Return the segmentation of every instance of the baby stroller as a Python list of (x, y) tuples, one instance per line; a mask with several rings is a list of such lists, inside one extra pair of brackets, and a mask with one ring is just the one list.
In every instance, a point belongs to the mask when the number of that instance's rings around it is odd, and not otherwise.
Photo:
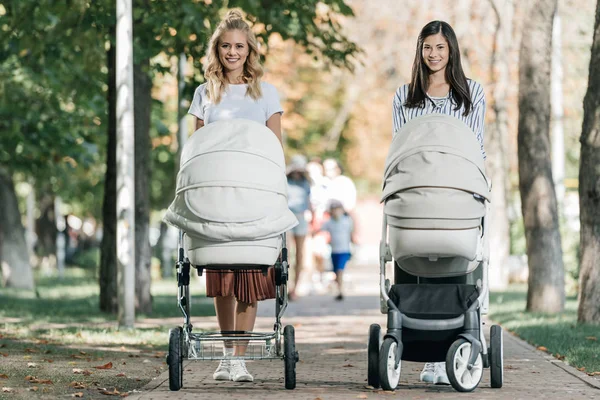
[[(287, 290), (288, 268), (285, 232), (299, 223), (287, 206), (287, 186), (285, 174), (285, 161), (280, 143), (270, 130), (257, 122), (239, 119), (212, 123), (196, 132), (183, 148), (175, 198), (163, 219), (180, 229), (177, 268), (178, 295), (177, 302), (184, 318), (183, 325), (170, 330), (168, 357), (170, 390), (179, 390), (183, 385), (183, 360), (213, 360), (236, 359), (244, 360), (283, 359), (285, 366), (285, 388), (294, 389), (296, 385), (296, 364), (298, 360), (293, 326), (282, 327), (281, 319), (288, 304)], [(191, 301), (189, 288), (191, 268), (196, 268), (200, 276), (206, 270), (226, 271), (249, 271), (266, 274), (269, 267), (274, 267), (276, 291), (274, 332), (221, 331), (193, 333), (190, 313)], [(224, 356), (221, 345), (226, 341), (247, 344), (245, 356)]]
[[(482, 327), (481, 314), (487, 313), (488, 289), (488, 249), (487, 245), (489, 197), (491, 187), (484, 171), (484, 164), (479, 143), (468, 126), (454, 117), (436, 114), (416, 118), (408, 122), (394, 138), (386, 160), (382, 199), (385, 204), (380, 249), (380, 276), (382, 313), (387, 314), (387, 329), (382, 341), (380, 325), (374, 324), (370, 327), (368, 343), (368, 382), (372, 386), (394, 391), (400, 381), (401, 360), (424, 362), (445, 362), (448, 378), (454, 389), (463, 392), (473, 391), (481, 380), (484, 368), (490, 368), (492, 388), (501, 388), (503, 380), (503, 355), (502, 328), (496, 325), (491, 327), (490, 346), (487, 346)], [(386, 262), (395, 261), (393, 285), (386, 277)]]

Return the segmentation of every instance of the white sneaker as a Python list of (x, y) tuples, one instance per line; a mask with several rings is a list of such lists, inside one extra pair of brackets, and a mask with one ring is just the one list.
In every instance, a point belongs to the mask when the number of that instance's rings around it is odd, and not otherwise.
[(434, 372), (435, 368), (434, 363), (426, 363), (420, 375), (420, 380), (423, 382), (429, 383), (433, 383), (434, 381)]
[(243, 360), (232, 360), (230, 370), (230, 380), (237, 382), (253, 382), (253, 377), (246, 368), (245, 361)]
[(450, 385), (447, 374), (446, 369), (446, 363), (444, 362), (439, 362), (434, 364), (434, 372), (433, 383), (437, 385)]
[(218, 367), (214, 373), (213, 375), (213, 379), (218, 380), (229, 380), (230, 376), (231, 360), (221, 360)]

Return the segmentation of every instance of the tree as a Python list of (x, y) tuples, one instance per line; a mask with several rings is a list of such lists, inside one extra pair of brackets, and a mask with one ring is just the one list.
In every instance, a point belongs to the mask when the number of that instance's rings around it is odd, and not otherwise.
[(529, 3), (528, 20), (524, 27), (520, 51), (519, 70), (519, 112), (518, 135), (519, 185), (522, 207), (529, 267), (527, 311), (558, 312), (563, 310), (565, 301), (564, 272), (556, 195), (552, 176), (550, 139), (549, 135), (551, 106), (550, 102), (551, 44), (553, 20), (558, 0), (534, 0)]
[[(50, 183), (49, 189), (56, 190), (60, 187), (73, 186), (72, 176), (67, 177), (65, 171), (83, 170), (96, 159), (95, 135), (97, 131), (95, 117), (98, 110), (95, 95), (102, 88), (94, 84), (93, 76), (100, 74), (95, 63), (96, 47), (82, 45), (89, 40), (89, 31), (79, 31), (81, 24), (79, 19), (86, 7), (86, 1), (74, 0), (68, 3), (44, 0), (37, 2), (3, 2), (4, 14), (2, 18), (6, 27), (0, 35), (0, 130), (0, 167), (4, 172), (3, 189), (7, 196), (16, 198), (13, 185), (15, 175), (25, 180), (37, 180), (43, 184)], [(4, 250), (4, 259), (12, 259), (13, 269), (15, 259), (23, 276), (30, 276), (31, 270), (27, 252), (16, 246), (7, 246)], [(0, 204), (0, 219), (14, 218), (20, 214), (15, 202), (10, 201)], [(22, 229), (15, 225), (15, 229), (5, 240), (22, 241), (14, 236), (21, 234)], [(64, 190), (67, 198), (76, 197), (68, 191)], [(22, 225), (17, 217), (15, 223)]]
[(508, 213), (508, 165), (507, 154), (509, 133), (507, 100), (509, 88), (511, 84), (509, 59), (512, 49), (512, 34), (514, 10), (513, 0), (489, 0), (496, 17), (496, 26), (491, 66), (491, 75), (494, 82), (491, 97), (488, 101), (492, 119), (486, 136), (488, 160), (488, 172), (492, 182), (491, 205), (492, 219), (490, 233), (490, 286), (495, 289), (507, 287), (508, 282), (508, 274), (507, 267), (510, 250), (510, 231)]
[[(29, 256), (25, 238), (25, 232), (20, 220), (20, 214), (12, 212), (0, 212), (0, 259), (0, 267), (2, 271), (3, 282), (7, 287), (11, 287), (30, 290), (34, 289), (33, 273), (30, 267), (28, 258)], [(18, 210), (17, 198), (15, 194), (13, 181), (10, 173), (5, 169), (0, 166), (0, 204), (4, 210)]]
[(579, 175), (579, 192), (581, 228), (580, 232), (581, 260), (579, 295), (578, 321), (600, 323), (600, 136), (599, 132), (600, 122), (600, 0), (596, 7), (593, 41), (589, 71), (589, 82), (584, 101), (584, 118), (581, 137), (581, 153)]

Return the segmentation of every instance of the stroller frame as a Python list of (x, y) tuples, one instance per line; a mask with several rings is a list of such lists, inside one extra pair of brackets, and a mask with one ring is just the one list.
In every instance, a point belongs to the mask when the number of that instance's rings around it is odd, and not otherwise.
[[(204, 270), (238, 271), (249, 270), (255, 271), (260, 269), (264, 275), (271, 266), (239, 265), (228, 267), (207, 265), (203, 266), (192, 266), (189, 260), (186, 256), (183, 244), (184, 232), (180, 229), (178, 243), (178, 258), (176, 264), (176, 268), (178, 288), (177, 303), (179, 308), (183, 315), (183, 326), (179, 326), (169, 331), (169, 349), (167, 360), (169, 367), (169, 386), (171, 391), (178, 391), (183, 385), (183, 361), (214, 360), (266, 360), (283, 359), (285, 363), (285, 389), (294, 389), (296, 385), (296, 363), (299, 359), (298, 353), (295, 348), (295, 336), (294, 327), (290, 325), (283, 327), (281, 319), (288, 305), (287, 283), (289, 275), (285, 232), (282, 236), (282, 248), (275, 266), (275, 323), (272, 332), (236, 331), (214, 331), (198, 333), (192, 331), (193, 326), (191, 322), (191, 297), (189, 288), (191, 267), (196, 268), (200, 276)], [(217, 345), (226, 341), (235, 343), (246, 342), (248, 352), (242, 356), (233, 355), (227, 356), (223, 355), (222, 347)]]
[[(447, 352), (446, 366), (450, 382), (457, 391), (466, 392), (474, 390), (480, 382), (481, 374), (477, 382), (466, 384), (461, 380), (461, 373), (455, 370), (456, 359), (461, 357), (466, 367), (462, 372), (471, 372), (478, 360), (480, 367), (491, 369), (491, 387), (500, 388), (503, 382), (503, 353), (502, 330), (498, 325), (491, 326), (490, 345), (488, 349), (481, 321), (482, 309), (487, 306), (487, 297), (489, 293), (488, 280), (488, 258), (486, 252), (478, 260), (483, 273), (482, 282), (478, 280), (476, 284), (479, 294), (477, 298), (462, 315), (448, 319), (424, 319), (412, 318), (402, 313), (388, 295), (391, 288), (390, 280), (386, 278), (386, 263), (394, 261), (388, 242), (388, 230), (387, 217), (384, 213), (382, 228), (382, 238), (379, 251), (380, 271), (380, 288), (381, 312), (387, 315), (387, 330), (382, 339), (381, 329), (378, 324), (371, 325), (369, 333), (368, 356), (368, 384), (375, 387), (381, 386), (384, 390), (394, 390), (399, 382), (403, 349), (402, 338), (402, 327), (422, 331), (436, 331), (456, 329), (463, 329)], [(487, 234), (487, 224), (484, 217), (480, 239)], [(468, 349), (468, 357), (464, 357), (463, 349)]]

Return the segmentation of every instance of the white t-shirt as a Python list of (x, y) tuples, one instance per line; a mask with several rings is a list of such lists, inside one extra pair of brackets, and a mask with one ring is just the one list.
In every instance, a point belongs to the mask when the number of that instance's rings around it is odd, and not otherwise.
[(353, 219), (347, 215), (343, 215), (337, 220), (331, 218), (324, 222), (321, 229), (330, 233), (331, 239), (331, 253), (349, 253), (350, 251), (351, 237), (353, 229)]
[(352, 180), (348, 177), (343, 175), (339, 175), (329, 181), (327, 188), (328, 200), (337, 200), (341, 202), (345, 211), (349, 212), (353, 210), (355, 207), (357, 199), (357, 192), (356, 187)]
[(207, 84), (205, 83), (199, 86), (195, 91), (193, 99), (188, 113), (191, 114), (204, 121), (205, 126), (216, 121), (234, 119), (238, 118), (252, 120), (264, 124), (274, 113), (283, 113), (276, 88), (272, 85), (261, 81), (262, 97), (257, 100), (252, 99), (250, 96), (246, 96), (247, 84), (229, 84), (223, 94), (219, 104), (215, 104), (207, 97)]

